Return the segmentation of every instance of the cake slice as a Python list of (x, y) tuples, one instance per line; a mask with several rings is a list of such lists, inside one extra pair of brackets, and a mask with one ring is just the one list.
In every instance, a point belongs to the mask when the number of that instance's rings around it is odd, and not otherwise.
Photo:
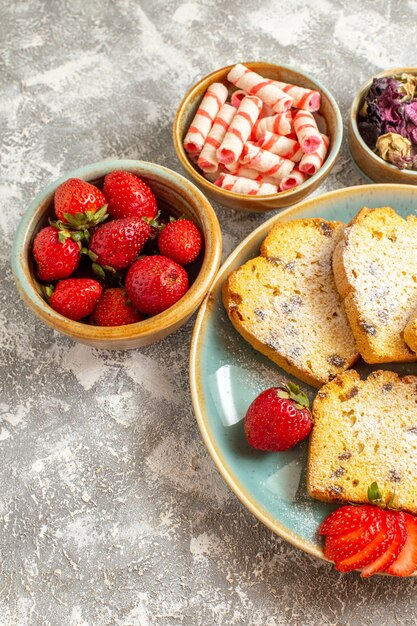
[(334, 253), (333, 268), (337, 287), (343, 299), (346, 312), (361, 355), (367, 363), (376, 363), (417, 360), (417, 356), (407, 345), (404, 340), (404, 329), (417, 304), (417, 218), (409, 215), (406, 220), (401, 217), (390, 207), (372, 209), (363, 208), (346, 228), (343, 241), (339, 243)]
[(417, 352), (417, 310), (415, 310), (410, 317), (404, 330), (404, 339), (409, 348), (414, 352)]
[(350, 370), (341, 374), (320, 389), (313, 404), (313, 428), (310, 440), (307, 475), (307, 488), (310, 495), (320, 500), (359, 503), (367, 503), (367, 488), (376, 481), (386, 502), (395, 494), (394, 505), (415, 514), (417, 509), (417, 376), (400, 377), (395, 373), (388, 371), (376, 371), (370, 374), (366, 380), (362, 380), (356, 371)]
[(335, 285), (332, 270), (332, 257), (335, 247), (343, 235), (343, 224), (319, 219), (303, 219), (277, 223), (263, 242), (260, 256), (251, 260), (230, 274), (223, 286), (223, 302), (229, 317), (238, 332), (255, 348), (287, 371), (308, 384), (318, 387), (352, 365), (358, 356), (358, 351), (343, 307)]

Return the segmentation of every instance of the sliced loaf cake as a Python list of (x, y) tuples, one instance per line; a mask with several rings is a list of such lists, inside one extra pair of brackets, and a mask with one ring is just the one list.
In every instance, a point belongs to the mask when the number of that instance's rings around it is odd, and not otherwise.
[(310, 440), (307, 479), (307, 488), (310, 495), (318, 500), (360, 503), (367, 503), (367, 487), (376, 481), (386, 502), (395, 494), (394, 506), (417, 514), (417, 376), (409, 376), (401, 378), (395, 373), (387, 371), (376, 371), (370, 374), (366, 380), (362, 380), (356, 371), (350, 370), (341, 374), (320, 389), (313, 405), (313, 428)]
[(331, 268), (332, 256), (336, 245), (343, 235), (343, 224), (316, 218), (277, 223), (263, 242), (260, 256), (251, 260), (230, 274), (223, 286), (223, 301), (230, 319), (237, 330), (252, 346), (290, 373), (311, 385), (319, 387), (340, 372), (351, 366), (358, 356), (357, 348), (343, 307), (335, 285)]
[(369, 363), (417, 360), (417, 356), (404, 342), (404, 329), (412, 313), (417, 307), (417, 218), (409, 215), (405, 221), (389, 207), (372, 209), (363, 208), (352, 221), (345, 230), (345, 236), (336, 248), (333, 260), (333, 269), (337, 287), (343, 299), (347, 315), (361, 355)]
[(411, 315), (404, 330), (404, 339), (409, 348), (413, 351), (417, 353), (417, 309)]

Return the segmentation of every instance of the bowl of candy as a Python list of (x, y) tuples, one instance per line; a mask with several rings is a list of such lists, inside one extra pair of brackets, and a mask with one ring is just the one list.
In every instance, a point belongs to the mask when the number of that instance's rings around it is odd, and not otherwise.
[(219, 267), (221, 254), (221, 232), (215, 212), (203, 194), (190, 182), (175, 172), (156, 164), (137, 161), (123, 160), (91, 164), (70, 173), (41, 191), (24, 214), (18, 227), (13, 244), (12, 265), (17, 288), (29, 309), (47, 325), (77, 341), (96, 347), (112, 349), (127, 349), (147, 345), (165, 337), (185, 323), (203, 300)]
[(184, 169), (206, 194), (218, 202), (235, 209), (261, 212), (289, 206), (306, 197), (328, 176), (339, 154), (343, 132), (341, 115), (335, 100), (325, 87), (305, 73), (290, 67), (261, 62), (250, 62), (222, 68), (204, 77), (187, 92), (178, 108), (173, 127), (173, 141), (178, 156)]
[(417, 184), (417, 68), (396, 68), (379, 73), (364, 84), (359, 90), (351, 106), (349, 121), (348, 140), (351, 156), (362, 174), (371, 182)]

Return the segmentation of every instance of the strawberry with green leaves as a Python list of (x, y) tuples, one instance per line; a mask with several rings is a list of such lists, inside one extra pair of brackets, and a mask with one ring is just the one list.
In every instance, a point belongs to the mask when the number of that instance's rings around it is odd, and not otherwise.
[(77, 321), (90, 315), (95, 308), (102, 294), (102, 287), (97, 280), (86, 278), (69, 278), (58, 282), (55, 288), (51, 287), (46, 287), (46, 294), (49, 299), (50, 306), (56, 311), (62, 315), (72, 320)]
[(76, 178), (71, 178), (60, 185), (56, 190), (54, 196), (54, 209), (58, 220), (65, 224), (71, 223), (76, 225), (74, 220), (78, 220), (78, 224), (89, 222), (92, 226), (98, 221), (93, 218), (97, 211), (106, 205), (106, 199), (102, 192), (95, 186), (89, 183)]
[(127, 218), (115, 219), (99, 226), (93, 232), (89, 245), (89, 255), (94, 263), (94, 269), (100, 273), (100, 267), (112, 271), (118, 271), (128, 267), (134, 262), (148, 239), (150, 234), (150, 226), (144, 219), (135, 217), (129, 217)]
[(112, 288), (105, 290), (97, 304), (91, 318), (92, 322), (99, 326), (118, 326), (140, 322), (144, 317), (137, 312), (129, 300), (125, 289), (121, 288)]
[(254, 448), (269, 451), (282, 451), (291, 448), (309, 435), (312, 427), (312, 420), (307, 397), (294, 382), (287, 385), (268, 389), (261, 393), (251, 404), (244, 419), (244, 429), (248, 443)]
[(69, 276), (76, 270), (80, 263), (81, 255), (81, 246), (78, 242), (73, 240), (69, 231), (62, 231), (52, 226), (48, 226), (39, 231), (35, 237), (33, 245), (33, 253), (37, 266), (37, 274), (39, 279), (43, 281), (53, 281), (65, 278)]
[(108, 212), (111, 217), (115, 219), (131, 217), (145, 217), (152, 220), (156, 215), (158, 211), (155, 197), (150, 188), (139, 178), (131, 172), (123, 171), (115, 171), (106, 175), (103, 186), (103, 193), (106, 199), (108, 206)]
[(125, 287), (130, 300), (139, 312), (149, 315), (155, 315), (167, 309), (177, 302), (188, 290), (188, 276), (184, 268), (172, 260), (159, 255), (140, 257), (129, 269), (126, 276)]

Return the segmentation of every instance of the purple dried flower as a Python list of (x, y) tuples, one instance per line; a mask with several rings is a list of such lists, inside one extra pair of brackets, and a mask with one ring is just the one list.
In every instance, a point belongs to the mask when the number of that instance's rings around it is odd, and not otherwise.
[(404, 106), (405, 117), (409, 119), (416, 127), (417, 125), (417, 101), (414, 101), (410, 103), (405, 105)]
[(398, 98), (398, 90), (399, 82), (392, 78), (384, 77), (386, 78), (374, 78), (371, 85), (366, 98), (370, 101), (378, 100), (382, 94), (386, 92), (391, 93), (393, 98), (395, 93)]
[(382, 134), (382, 129), (381, 122), (374, 122), (364, 121), (360, 120), (358, 124), (359, 131), (366, 144), (372, 149), (375, 147), (376, 142), (378, 138)]
[[(374, 79), (366, 96), (364, 105), (358, 120), (358, 128), (366, 144), (374, 150), (379, 137), (388, 133), (394, 133), (408, 139), (413, 145), (417, 147), (417, 99), (410, 102), (405, 100), (400, 89), (405, 83), (390, 77)], [(416, 157), (399, 157), (395, 163), (400, 169), (409, 168), (417, 168)]]

